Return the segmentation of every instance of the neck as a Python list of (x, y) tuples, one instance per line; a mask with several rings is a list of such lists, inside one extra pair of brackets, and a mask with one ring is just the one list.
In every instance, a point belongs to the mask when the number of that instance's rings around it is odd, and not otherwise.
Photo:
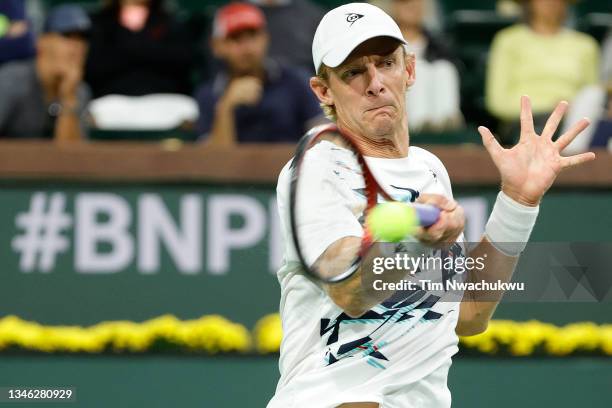
[(559, 32), (561, 28), (561, 24), (559, 24), (554, 20), (550, 18), (534, 18), (530, 25), (533, 31), (539, 34), (546, 35), (553, 35)]
[(364, 156), (380, 158), (391, 158), (391, 159), (407, 157), (409, 148), (409, 136), (407, 124), (405, 118), (402, 121), (402, 126), (398, 127), (388, 134), (373, 136), (365, 136), (362, 132), (356, 131), (339, 119), (337, 125), (341, 131), (345, 131), (352, 136), (357, 146)]
[(403, 36), (409, 43), (411, 42), (415, 42), (419, 41), (424, 37), (421, 28), (417, 26), (411, 25), (406, 25), (408, 26), (403, 26), (401, 27), (401, 31)]

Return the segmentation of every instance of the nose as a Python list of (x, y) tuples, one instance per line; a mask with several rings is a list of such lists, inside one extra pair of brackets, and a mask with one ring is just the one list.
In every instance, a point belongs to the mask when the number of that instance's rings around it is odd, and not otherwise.
[(380, 74), (376, 68), (375, 64), (367, 64), (368, 84), (366, 91), (367, 96), (377, 96), (380, 94), (385, 92), (385, 88), (381, 80)]

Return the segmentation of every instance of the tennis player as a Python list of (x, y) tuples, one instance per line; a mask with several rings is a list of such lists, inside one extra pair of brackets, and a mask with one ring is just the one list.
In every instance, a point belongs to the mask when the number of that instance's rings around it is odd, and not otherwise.
[[(553, 142), (552, 137), (567, 107), (566, 101), (556, 106), (540, 136), (534, 132), (530, 102), (527, 96), (521, 98), (521, 131), (519, 143), (511, 149), (503, 149), (486, 127), (478, 127), (484, 145), (501, 174), (501, 188), (480, 243), (466, 255), (463, 245), (464, 212), (453, 199), (449, 176), (439, 159), (427, 151), (409, 144), (405, 95), (416, 79), (414, 56), (404, 52), (405, 41), (396, 23), (378, 7), (364, 3), (352, 3), (333, 9), (323, 17), (315, 33), (312, 51), (317, 76), (311, 78), (310, 85), (330, 118), (355, 136), (376, 178), (394, 198), (433, 204), (442, 210), (438, 223), (417, 233), (418, 242), (428, 248), (451, 242), (450, 254), (477, 257), (486, 254), (485, 269), (468, 271), (467, 281), (508, 281), (535, 223), (541, 199), (562, 169), (594, 159), (593, 152), (564, 158), (559, 154), (589, 123), (584, 118)], [(362, 268), (351, 278), (338, 284), (322, 285), (305, 276), (291, 243), (288, 221), (288, 191), (290, 168), (289, 162), (278, 177), (277, 198), (286, 245), (284, 264), (278, 273), (281, 290), (280, 310), (284, 335), (279, 362), (281, 376), (269, 408), (309, 407), (316, 408), (441, 408), (451, 406), (451, 396), (447, 386), (447, 377), (452, 357), (458, 350), (458, 335), (473, 335), (484, 331), (501, 297), (478, 301), (479, 293), (467, 291), (455, 302), (424, 290), (393, 293), (366, 289), (360, 280), (373, 271)], [(310, 195), (303, 196), (318, 206), (310, 225), (306, 225), (311, 262), (333, 262), (346, 249), (359, 244), (363, 232), (356, 209), (360, 198), (351, 185), (351, 166), (345, 153), (333, 143), (320, 142), (307, 153)]]

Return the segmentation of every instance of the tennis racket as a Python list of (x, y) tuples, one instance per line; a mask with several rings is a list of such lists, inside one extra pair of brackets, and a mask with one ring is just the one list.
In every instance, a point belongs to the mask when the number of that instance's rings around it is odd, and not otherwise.
[[(297, 256), (307, 274), (317, 280), (327, 283), (338, 283), (351, 277), (359, 268), (364, 256), (374, 243), (374, 239), (365, 222), (368, 212), (378, 203), (379, 197), (386, 201), (395, 201), (376, 180), (353, 136), (345, 130), (340, 130), (334, 123), (313, 128), (299, 141), (290, 169), (289, 206), (289, 216), (293, 242)], [(335, 236), (343, 238), (342, 230), (351, 231), (347, 235), (361, 238), (360, 244), (354, 244), (357, 238), (353, 238), (352, 245), (343, 248), (337, 257), (332, 256), (333, 262), (320, 263), (322, 252), (332, 247), (325, 241)], [(413, 203), (419, 224), (424, 227), (432, 226), (439, 218), (440, 210), (435, 206)]]

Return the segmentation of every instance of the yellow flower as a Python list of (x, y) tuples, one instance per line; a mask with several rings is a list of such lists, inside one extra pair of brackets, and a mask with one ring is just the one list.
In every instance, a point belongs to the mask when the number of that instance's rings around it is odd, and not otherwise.
[(162, 339), (179, 346), (214, 353), (220, 351), (226, 352), (235, 351), (243, 352), (250, 350), (251, 337), (249, 332), (244, 326), (229, 321), (220, 316), (204, 316), (200, 319), (182, 322), (169, 314), (141, 323), (126, 321), (103, 322), (87, 328), (76, 326), (43, 326), (33, 322), (26, 322), (14, 316), (6, 316), (0, 320), (0, 349), (15, 345), (22, 348), (44, 352), (62, 351), (67, 352), (100, 352), (109, 347), (116, 351), (142, 352), (148, 350), (156, 340)]
[(282, 328), (280, 316), (277, 314), (271, 314), (264, 317), (258, 321), (254, 329), (254, 336), (257, 350), (262, 353), (270, 353), (279, 351), (282, 338)]
[[(257, 351), (261, 353), (278, 353), (282, 339), (282, 326), (279, 314), (270, 314), (258, 320), (252, 335), (244, 326), (230, 321), (218, 315), (203, 316), (197, 319), (182, 321), (171, 315), (165, 315), (140, 323), (125, 321), (102, 322), (90, 327), (70, 326), (46, 326), (26, 321), (11, 315), (0, 319), (0, 351), (12, 346), (43, 352), (77, 352), (98, 353), (107, 349), (123, 352), (143, 352), (151, 349), (156, 341), (161, 340), (183, 349), (209, 353), (250, 351), (252, 337)], [(504, 320), (495, 320), (490, 322), (487, 330), (479, 335), (459, 338), (462, 347), (493, 355), (504, 349), (516, 356), (526, 356), (541, 350), (551, 355), (562, 356), (582, 351), (612, 356), (612, 324), (597, 325), (591, 322), (579, 322), (560, 327), (536, 321), (519, 322)]]

